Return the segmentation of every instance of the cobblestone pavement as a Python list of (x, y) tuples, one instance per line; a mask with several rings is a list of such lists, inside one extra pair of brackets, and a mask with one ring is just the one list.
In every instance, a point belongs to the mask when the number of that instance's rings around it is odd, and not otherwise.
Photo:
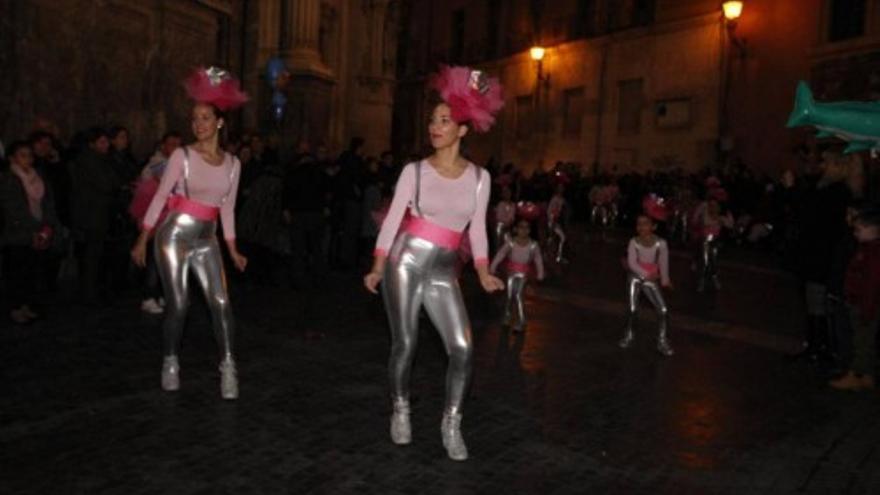
[[(325, 293), (311, 295), (278, 289), (237, 290), (233, 295), (239, 320), (240, 401), (229, 403), (219, 399), (216, 353), (205, 308), (193, 306), (182, 353), (182, 389), (174, 394), (159, 390), (159, 319), (140, 314), (133, 299), (101, 311), (59, 306), (45, 320), (27, 328), (4, 328), (0, 334), (4, 396), (0, 415), (0, 494), (273, 494), (284, 493), (477, 494), (660, 493), (681, 494), (808, 493), (880, 493), (880, 405), (875, 394), (847, 394), (830, 391), (810, 368), (786, 362), (778, 345), (764, 345), (752, 338), (726, 338), (725, 329), (773, 337), (754, 315), (738, 315), (739, 320), (726, 323), (691, 310), (702, 305), (681, 281), (673, 303), (673, 342), (678, 354), (666, 360), (654, 352), (653, 323), (646, 312), (634, 349), (624, 352), (615, 347), (622, 321), (620, 296), (595, 290), (596, 283), (619, 289), (621, 273), (574, 262), (544, 286), (530, 288), (527, 310), (532, 320), (525, 337), (513, 337), (496, 324), (498, 300), (476, 292), (472, 279), (465, 280), (474, 326), (476, 357), (474, 382), (463, 425), (472, 459), (462, 464), (447, 460), (439, 439), (445, 360), (439, 339), (425, 321), (412, 379), (414, 442), (408, 447), (394, 447), (389, 440), (386, 365), (389, 340), (379, 299), (360, 291), (357, 276), (333, 276)], [(719, 298), (750, 293), (740, 284), (751, 276), (732, 274)], [(768, 278), (761, 289), (786, 300), (779, 287)], [(748, 308), (748, 303), (732, 301), (730, 307)]]

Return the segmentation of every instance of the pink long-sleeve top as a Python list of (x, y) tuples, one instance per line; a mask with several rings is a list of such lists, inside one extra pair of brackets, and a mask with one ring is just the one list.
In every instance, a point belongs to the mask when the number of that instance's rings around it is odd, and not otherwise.
[(653, 278), (659, 273), (661, 283), (665, 284), (669, 284), (668, 257), (668, 247), (666, 241), (658, 237), (651, 246), (645, 246), (640, 243), (634, 237), (630, 241), (628, 247), (627, 265), (630, 271), (640, 278), (644, 279)]
[(515, 219), (516, 207), (512, 201), (501, 200), (495, 207), (495, 218), (496, 222), (507, 226), (512, 225)]
[[(420, 176), (419, 208), (422, 218), (432, 223), (461, 233), (468, 226), (468, 233), (475, 266), (488, 266), (488, 244), (486, 230), (486, 214), (491, 186), (491, 180), (487, 171), (479, 168), (479, 181), (471, 163), (459, 177), (452, 179), (441, 176), (427, 160), (423, 160), (419, 166)], [(416, 188), (416, 163), (410, 163), (404, 167), (398, 180), (390, 207), (378, 236), (375, 251), (376, 255), (387, 255), (396, 237), (406, 210), (410, 208), (412, 216), (419, 216), (414, 205)]]
[[(186, 181), (189, 200), (219, 208), (225, 240), (235, 240), (235, 218), (234, 213), (241, 167), (239, 160), (231, 155), (226, 155), (221, 165), (212, 165), (206, 162), (196, 150), (189, 149), (189, 176)], [(185, 195), (184, 184), (184, 151), (179, 147), (170, 157), (157, 190), (144, 217), (143, 228), (149, 230), (153, 229), (168, 199), (171, 194)]]
[(516, 240), (512, 239), (504, 243), (496, 254), (490, 266), (490, 271), (494, 273), (502, 261), (507, 260), (516, 266), (524, 268), (534, 264), (536, 276), (540, 280), (544, 278), (544, 269), (543, 260), (540, 248), (534, 240), (530, 240), (526, 245), (519, 244)]

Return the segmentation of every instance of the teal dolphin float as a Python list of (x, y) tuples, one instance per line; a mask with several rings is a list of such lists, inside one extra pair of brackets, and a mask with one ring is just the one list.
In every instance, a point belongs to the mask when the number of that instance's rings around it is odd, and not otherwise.
[(819, 132), (816, 137), (836, 137), (849, 143), (844, 153), (869, 150), (875, 155), (880, 149), (880, 102), (862, 102), (852, 101), (821, 103), (816, 103), (809, 87), (806, 82), (800, 81), (797, 88), (795, 100), (795, 107), (788, 120), (787, 127), (814, 126)]

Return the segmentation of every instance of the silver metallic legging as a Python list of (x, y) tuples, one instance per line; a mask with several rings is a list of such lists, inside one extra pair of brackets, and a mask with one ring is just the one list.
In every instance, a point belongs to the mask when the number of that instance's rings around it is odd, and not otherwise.
[(425, 240), (403, 233), (396, 240), (390, 252), (383, 279), (382, 290), (386, 309), (391, 329), (392, 342), (389, 369), (392, 401), (409, 401), (410, 372), (417, 345), (419, 308), (424, 305), (431, 320), (443, 340), (449, 360), (446, 378), (446, 412), (450, 414), (460, 413), (471, 375), (472, 361), (472, 341), (470, 324), (458, 282), (455, 267), (457, 252), (439, 247)]
[(656, 281), (650, 281), (642, 279), (630, 273), (628, 280), (628, 292), (629, 312), (632, 316), (637, 312), (640, 295), (640, 293), (644, 293), (648, 299), (653, 305), (659, 316), (664, 317), (668, 315), (668, 309), (659, 286)]
[(718, 285), (717, 257), (719, 249), (718, 244), (718, 240), (714, 235), (709, 235), (703, 240), (701, 248), (701, 255), (700, 272), (699, 287), (703, 287), (707, 282), (711, 281)]
[(512, 306), (516, 306), (519, 327), (524, 327), (526, 323), (526, 319), (524, 311), (523, 296), (524, 288), (528, 278), (526, 274), (513, 272), (508, 275), (507, 282), (507, 296), (504, 313), (504, 318), (506, 322), (510, 322), (511, 316)]
[(194, 273), (204, 292), (212, 317), (213, 326), (222, 359), (233, 359), (234, 320), (231, 309), (221, 253), (216, 234), (216, 222), (198, 220), (187, 214), (172, 211), (159, 228), (154, 239), (157, 264), (167, 302), (164, 324), (164, 356), (177, 356), (188, 307), (188, 282), (190, 269)]

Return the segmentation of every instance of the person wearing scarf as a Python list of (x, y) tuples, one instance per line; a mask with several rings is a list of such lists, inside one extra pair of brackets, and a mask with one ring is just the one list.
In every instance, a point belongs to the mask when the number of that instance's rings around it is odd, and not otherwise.
[(3, 248), (7, 286), (11, 307), (10, 317), (16, 324), (26, 324), (39, 317), (33, 308), (42, 277), (41, 272), (45, 265), (45, 256), (58, 224), (51, 192), (43, 179), (33, 167), (34, 159), (30, 146), (24, 141), (12, 143), (9, 149), (10, 165), (9, 172), (0, 177), (0, 197), (2, 201), (2, 232), (0, 238)]

